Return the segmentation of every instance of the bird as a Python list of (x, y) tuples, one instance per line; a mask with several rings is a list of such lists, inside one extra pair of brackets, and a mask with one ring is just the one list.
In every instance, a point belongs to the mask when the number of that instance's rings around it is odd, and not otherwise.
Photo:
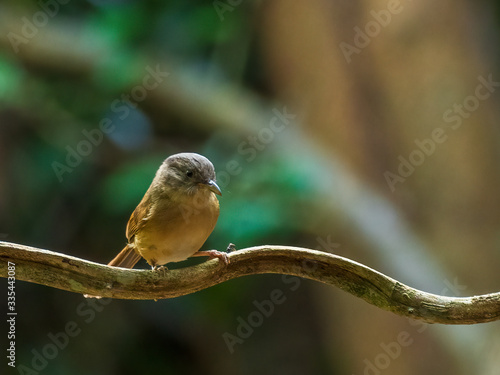
[(211, 259), (216, 257), (226, 265), (230, 262), (227, 253), (215, 250), (199, 251), (213, 230), (218, 219), (220, 210), (217, 195), (222, 195), (221, 191), (216, 182), (216, 176), (213, 164), (205, 157), (196, 153), (179, 153), (170, 156), (161, 164), (151, 184), (140, 202), (131, 215), (126, 228), (127, 244), (120, 253), (107, 264), (111, 266), (125, 268), (133, 268), (140, 259), (144, 258), (154, 271), (164, 269), (164, 265), (170, 262), (178, 262), (194, 256), (207, 256)]

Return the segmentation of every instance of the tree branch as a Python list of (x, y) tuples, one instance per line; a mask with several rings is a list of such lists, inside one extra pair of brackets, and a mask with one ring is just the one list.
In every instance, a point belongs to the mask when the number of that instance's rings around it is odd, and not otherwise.
[(22, 280), (77, 293), (124, 299), (160, 299), (176, 297), (192, 293), (235, 278), (248, 275), (269, 273), (293, 275), (335, 286), (380, 308), (403, 316), (421, 320), (431, 323), (452, 324), (472, 324), (500, 320), (500, 293), (462, 298), (446, 297), (423, 292), (405, 285), (368, 267), (348, 259), (327, 253), (303, 248), (279, 246), (261, 246), (244, 249), (233, 252), (229, 255), (230, 264), (225, 266), (217, 260), (211, 260), (195, 266), (168, 271), (164, 273), (147, 270), (130, 270), (107, 266), (59, 253), (7, 242), (0, 242), (0, 277), (8, 277), (8, 262), (15, 263), (15, 280)]

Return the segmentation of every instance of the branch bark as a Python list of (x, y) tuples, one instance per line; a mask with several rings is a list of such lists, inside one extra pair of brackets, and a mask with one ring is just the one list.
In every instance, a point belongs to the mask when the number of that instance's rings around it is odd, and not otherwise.
[(9, 276), (8, 263), (15, 263), (15, 279), (35, 283), (76, 293), (95, 295), (111, 298), (144, 300), (172, 298), (192, 293), (241, 276), (267, 273), (293, 275), (335, 286), (380, 308), (399, 315), (431, 323), (452, 324), (474, 324), (500, 320), (500, 293), (495, 293), (471, 297), (457, 298), (435, 295), (409, 287), (373, 269), (348, 259), (328, 253), (302, 248), (282, 246), (260, 246), (234, 251), (229, 255), (230, 264), (225, 266), (217, 260), (211, 260), (195, 266), (168, 271), (164, 273), (147, 270), (131, 270), (111, 267), (81, 259), (68, 255), (12, 243), (0, 242), (0, 276), (5, 278)]

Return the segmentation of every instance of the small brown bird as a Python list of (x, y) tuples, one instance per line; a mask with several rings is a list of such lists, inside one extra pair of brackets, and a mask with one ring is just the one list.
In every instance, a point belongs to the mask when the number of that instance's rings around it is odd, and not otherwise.
[(194, 153), (180, 153), (168, 157), (159, 168), (149, 188), (129, 219), (126, 231), (128, 242), (125, 248), (107, 265), (126, 268), (132, 268), (143, 257), (154, 270), (167, 263), (181, 261), (193, 256), (207, 256), (220, 259), (227, 265), (229, 261), (227, 254), (216, 250), (198, 251), (214, 229), (219, 215), (219, 203), (216, 195), (222, 195), (216, 182), (215, 171), (211, 162), (204, 156)]

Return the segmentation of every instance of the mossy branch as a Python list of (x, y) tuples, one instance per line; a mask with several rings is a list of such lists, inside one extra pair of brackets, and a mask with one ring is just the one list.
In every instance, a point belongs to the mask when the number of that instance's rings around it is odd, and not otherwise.
[(9, 272), (8, 267), (9, 262), (15, 263), (15, 279), (26, 281), (77, 293), (95, 295), (111, 298), (144, 300), (172, 298), (192, 293), (235, 278), (248, 275), (269, 273), (293, 275), (335, 286), (380, 308), (403, 316), (421, 320), (431, 323), (452, 324), (473, 324), (494, 321), (500, 319), (500, 293), (461, 298), (446, 297), (427, 293), (407, 286), (364, 265), (342, 257), (310, 249), (282, 246), (260, 246), (234, 251), (229, 255), (230, 264), (226, 266), (215, 259), (190, 267), (162, 272), (154, 272), (150, 270), (131, 270), (112, 267), (88, 261), (64, 254), (6, 242), (0, 242), (0, 277), (8, 277)]

